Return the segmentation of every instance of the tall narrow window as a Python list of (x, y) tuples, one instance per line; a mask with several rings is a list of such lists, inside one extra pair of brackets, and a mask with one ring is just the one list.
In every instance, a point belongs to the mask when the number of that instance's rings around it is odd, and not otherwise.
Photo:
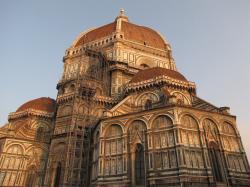
[(37, 130), (36, 139), (38, 141), (43, 141), (44, 139), (44, 128), (43, 127), (39, 127)]
[(121, 126), (116, 124), (112, 124), (106, 131), (105, 136), (105, 146), (104, 150), (105, 154), (106, 157), (104, 167), (105, 165), (105, 175), (113, 175), (120, 174), (122, 166), (121, 162), (117, 162), (119, 161), (117, 160), (122, 158), (122, 152), (123, 148), (122, 141), (122, 136), (123, 132)]
[(144, 185), (145, 183), (145, 173), (144, 156), (144, 150), (142, 145), (141, 144), (137, 144), (136, 146), (135, 157), (135, 179), (136, 185)]
[(152, 109), (152, 100), (148, 99), (145, 104), (145, 110), (147, 110)]
[(54, 187), (59, 187), (60, 183), (61, 171), (61, 164), (59, 161), (57, 168), (56, 169), (55, 180)]
[(209, 153), (212, 166), (214, 178), (216, 182), (223, 182), (222, 172), (221, 170), (221, 166), (220, 164), (221, 162), (219, 149), (217, 145), (218, 144), (216, 144), (212, 142), (209, 145)]

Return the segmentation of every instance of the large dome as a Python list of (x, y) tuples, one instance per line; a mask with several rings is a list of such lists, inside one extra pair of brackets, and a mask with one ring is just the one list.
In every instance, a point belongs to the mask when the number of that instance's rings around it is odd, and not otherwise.
[(188, 80), (180, 73), (176, 71), (164, 68), (158, 67), (153, 67), (155, 68), (151, 68), (139, 71), (138, 73), (134, 75), (135, 76), (131, 79), (130, 83), (135, 83), (148, 80), (151, 79), (161, 76), (165, 76), (178, 80), (186, 82), (188, 82)]
[(50, 113), (55, 112), (56, 106), (56, 101), (54, 99), (46, 97), (40, 97), (42, 98), (38, 98), (27, 102), (20, 106), (16, 111), (16, 112), (20, 112), (25, 110), (30, 109), (38, 110), (48, 112)]
[[(119, 30), (120, 33), (124, 33), (122, 37), (123, 39), (135, 42), (152, 47), (166, 50), (166, 42), (158, 32), (150, 28), (144, 26), (140, 26), (129, 22), (127, 17), (122, 13), (116, 19), (114, 22), (86, 32), (79, 37), (74, 43), (75, 48), (76, 47), (94, 41), (98, 39), (104, 38), (111, 35), (115, 33)], [(118, 21), (120, 17), (121, 18), (119, 23)], [(122, 36), (118, 36), (116, 37), (120, 37)]]

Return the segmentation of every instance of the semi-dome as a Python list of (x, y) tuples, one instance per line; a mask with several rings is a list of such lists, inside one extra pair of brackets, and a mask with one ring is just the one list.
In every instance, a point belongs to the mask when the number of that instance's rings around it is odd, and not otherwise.
[(56, 101), (54, 99), (47, 97), (43, 97), (39, 98), (32, 100), (29, 101), (20, 106), (16, 111), (17, 112), (26, 111), (24, 110), (31, 109), (38, 110), (51, 113), (54, 112), (55, 112), (56, 106)]
[(122, 9), (121, 12), (114, 22), (89, 31), (84, 33), (74, 42), (74, 46), (76, 47), (99, 39), (104, 38), (116, 33), (120, 33), (122, 34), (115, 37), (119, 37), (130, 41), (139, 43), (148, 46), (165, 50), (166, 48), (166, 43), (163, 37), (156, 31), (150, 28), (144, 26), (140, 26), (129, 22), (128, 18), (124, 15), (124, 11)]
[(176, 71), (160, 67), (152, 67), (154, 68), (150, 68), (143, 70), (140, 71), (136, 74), (134, 76), (130, 81), (130, 83), (135, 83), (148, 80), (151, 79), (161, 76), (165, 76), (178, 80), (186, 82), (188, 82), (188, 80), (180, 73)]

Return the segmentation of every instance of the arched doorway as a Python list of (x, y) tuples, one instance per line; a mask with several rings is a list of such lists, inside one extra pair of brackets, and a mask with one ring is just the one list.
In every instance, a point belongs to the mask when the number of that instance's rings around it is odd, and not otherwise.
[(144, 149), (143, 145), (138, 143), (139, 144), (136, 144), (134, 165), (135, 185), (138, 186), (144, 186), (145, 184), (145, 162), (144, 153)]
[(220, 153), (219, 147), (216, 143), (212, 141), (212, 142), (209, 143), (209, 154), (212, 170), (215, 182), (223, 183), (224, 182), (223, 178), (223, 174), (222, 161)]

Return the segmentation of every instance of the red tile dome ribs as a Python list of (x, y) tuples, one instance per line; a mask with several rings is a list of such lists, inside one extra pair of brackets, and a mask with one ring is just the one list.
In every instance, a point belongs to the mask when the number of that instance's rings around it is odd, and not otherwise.
[(139, 71), (138, 73), (134, 75), (135, 76), (131, 79), (130, 83), (135, 83), (147, 80), (160, 76), (165, 76), (178, 80), (186, 82), (188, 82), (188, 80), (180, 73), (176, 71), (164, 68), (158, 67), (153, 67), (155, 68), (151, 68)]
[(48, 112), (50, 113), (55, 112), (56, 106), (56, 101), (54, 99), (46, 97), (43, 97), (39, 98), (32, 100), (29, 101), (20, 106), (16, 111), (16, 112), (20, 112), (25, 110), (30, 109), (38, 110)]

